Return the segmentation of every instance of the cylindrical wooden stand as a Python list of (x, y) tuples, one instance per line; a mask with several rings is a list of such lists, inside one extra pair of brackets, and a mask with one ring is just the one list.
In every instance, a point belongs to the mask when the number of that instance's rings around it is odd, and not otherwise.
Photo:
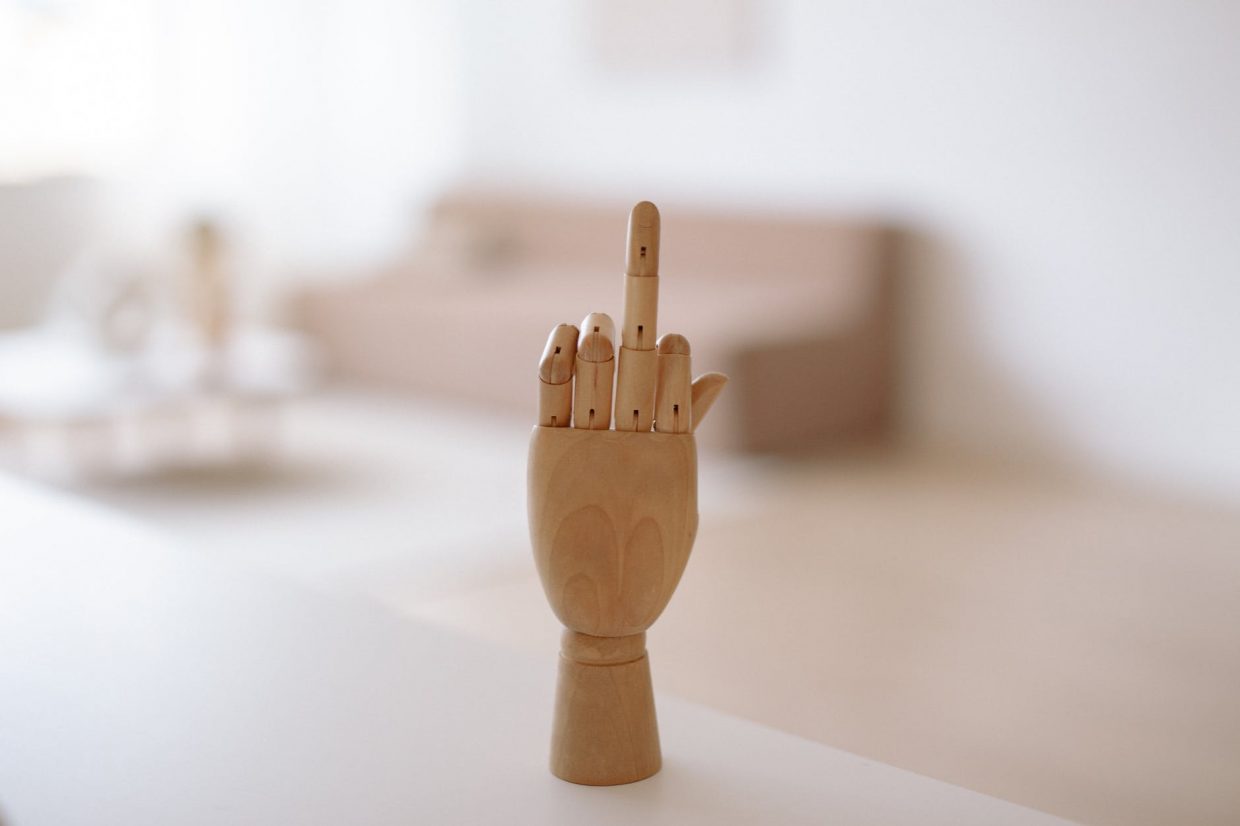
[(662, 764), (649, 664), (645, 648), (645, 633), (613, 638), (595, 637), (566, 630), (562, 637), (551, 751), (551, 771), (563, 780), (586, 785), (617, 785), (639, 781), (658, 772)]

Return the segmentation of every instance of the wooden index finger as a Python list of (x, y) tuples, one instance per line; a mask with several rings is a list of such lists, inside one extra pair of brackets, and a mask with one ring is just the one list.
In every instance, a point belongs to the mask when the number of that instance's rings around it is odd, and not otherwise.
[(653, 203), (644, 200), (633, 208), (629, 217), (625, 281), (625, 311), (619, 355), (618, 374), (615, 398), (615, 423), (618, 430), (649, 431), (653, 422), (657, 368), (656, 359), (660, 214)]

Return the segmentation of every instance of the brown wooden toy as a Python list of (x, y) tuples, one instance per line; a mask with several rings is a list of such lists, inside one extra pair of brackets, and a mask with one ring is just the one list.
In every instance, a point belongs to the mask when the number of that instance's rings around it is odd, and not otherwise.
[(655, 205), (642, 201), (630, 214), (625, 282), (625, 315), (617, 358), (614, 325), (606, 314), (591, 313), (578, 329), (565, 323), (552, 330), (540, 364), (540, 413), (531, 438), (528, 474), (528, 506), (533, 552), (547, 598), (563, 626), (551, 750), (551, 771), (563, 780), (590, 785), (616, 785), (644, 779), (660, 770), (661, 757), (645, 634), (669, 602), (688, 560), (698, 525), (695, 430), (727, 381), (725, 376), (709, 372), (691, 383), (689, 340), (675, 333), (656, 339), (660, 218)]

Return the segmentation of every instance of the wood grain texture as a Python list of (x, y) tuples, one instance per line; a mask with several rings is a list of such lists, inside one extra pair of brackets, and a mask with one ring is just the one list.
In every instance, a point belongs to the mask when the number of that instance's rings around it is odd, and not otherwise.
[(619, 363), (615, 395), (615, 422), (617, 430), (646, 432), (650, 430), (654, 419), (655, 397), (657, 378), (657, 351), (653, 348), (646, 350), (637, 350), (622, 346), (619, 350)]
[[(547, 389), (565, 330), (554, 329), (543, 357), (543, 411), (531, 438), (528, 469), (529, 526), (537, 568), (551, 608), (564, 626), (553, 731), (551, 767), (555, 775), (578, 784), (607, 785), (635, 782), (659, 771), (661, 758), (644, 633), (666, 607), (684, 571), (697, 529), (696, 447), (692, 434), (694, 401), (688, 340), (676, 334), (657, 340), (659, 213), (652, 203), (642, 201), (630, 214), (625, 283), (625, 314), (618, 356), (614, 355), (615, 329), (608, 315), (594, 312), (583, 321), (576, 349), (572, 428), (559, 427), (564, 400)], [(610, 430), (613, 366), (616, 370), (614, 430)], [(722, 384), (707, 382), (715, 395)], [(658, 432), (651, 432), (658, 409)]]
[(609, 430), (611, 423), (611, 410), (615, 369), (614, 347), (615, 327), (610, 317), (602, 313), (591, 313), (583, 320), (577, 346), (573, 403), (575, 427), (592, 430)]
[(577, 346), (578, 355), (584, 360), (599, 363), (610, 360), (614, 357), (615, 327), (614, 323), (608, 314), (595, 312), (586, 316), (582, 323)]
[(701, 375), (692, 382), (692, 430), (696, 430), (714, 403), (718, 398), (728, 381), (728, 377), (722, 373), (710, 372)]
[(642, 647), (640, 657), (614, 663), (591, 663), (573, 659), (569, 654), (570, 646), (566, 644), (560, 656), (552, 734), (551, 768), (554, 775), (571, 782), (587, 785), (615, 785), (642, 780), (658, 772), (661, 766), (661, 754), (648, 657), (644, 649), (644, 633), (618, 639), (626, 642), (635, 641)]
[(661, 216), (656, 206), (648, 201), (642, 201), (635, 205), (630, 212), (626, 250), (626, 274), (637, 276), (657, 276), (659, 271), (659, 258), (661, 227)]
[(644, 779), (660, 770), (661, 758), (645, 634), (666, 607), (682, 576), (697, 531), (696, 448), (692, 435), (535, 427), (531, 438), (528, 471), (529, 521), (535, 560), (548, 601), (566, 630), (562, 639), (551, 749), (551, 771), (563, 780), (590, 785), (616, 785)]
[(656, 397), (655, 428), (658, 432), (685, 434), (692, 432), (692, 391), (690, 346), (686, 338), (678, 334), (667, 334), (660, 339), (658, 345), (658, 379)]
[(644, 632), (666, 607), (685, 567), (697, 529), (696, 449), (691, 435), (548, 428), (535, 428), (531, 438), (528, 476), (530, 533), (536, 564), (551, 607), (566, 628), (592, 636), (619, 637)]
[(572, 324), (560, 324), (550, 332), (539, 366), (539, 425), (553, 427), (568, 427), (571, 423), (573, 388), (572, 384), (579, 330)]
[(659, 282), (658, 271), (661, 219), (657, 208), (651, 202), (643, 201), (634, 206), (629, 217), (624, 286), (625, 305), (615, 397), (616, 404), (614, 418), (617, 430), (634, 431), (649, 431), (653, 425), (657, 376), (657, 367), (654, 353), (656, 348)]
[(547, 427), (570, 427), (573, 396), (573, 382), (554, 384), (539, 380), (539, 425)]
[(542, 381), (552, 384), (563, 384), (572, 380), (579, 331), (576, 326), (569, 324), (559, 324), (549, 335), (539, 365), (539, 376)]
[(659, 277), (626, 275), (624, 281), (625, 311), (621, 342), (622, 346), (637, 350), (649, 350), (655, 348), (657, 339)]

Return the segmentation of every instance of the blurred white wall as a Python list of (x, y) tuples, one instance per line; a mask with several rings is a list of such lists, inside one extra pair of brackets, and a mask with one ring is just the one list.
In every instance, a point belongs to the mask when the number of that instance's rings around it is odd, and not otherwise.
[[(86, 174), (110, 180), (108, 220), (138, 244), (163, 241), (197, 212), (219, 213), (247, 247), (246, 279), (270, 295), (280, 273), (381, 260), (416, 229), (417, 209), (458, 176), (487, 183), (661, 200), (698, 199), (857, 210), (894, 217), (912, 229), (913, 251), (905, 405), (914, 439), (1099, 466), (1150, 480), (1240, 496), (1240, 323), (1240, 106), (1240, 5), (1220, 2), (1072, 2), (997, 4), (984, 0), (848, 3), (823, 0), (526, 0), (522, 3), (377, 0), (175, 2), (171, 0), (12, 0), (0, 4), (0, 90), (8, 106), (0, 137), (0, 184), (48, 174)], [(0, 202), (9, 215), (33, 215), (23, 191)], [(6, 301), (39, 292), (5, 288)]]
[(416, 211), (456, 167), (460, 123), (455, 23), (447, 1), (408, 3), (397, 0), (357, 0), (330, 2), (220, 0), (210, 3), (165, 3), (163, 10), (162, 68), (168, 77), (163, 87), (160, 165), (143, 165), (142, 180), (160, 176), (171, 202), (191, 192), (205, 204), (227, 205), (281, 264), (328, 266), (380, 255), (404, 240)]
[[(0, 206), (22, 214), (24, 201), (49, 197), (37, 183), (48, 176), (84, 176), (104, 181), (96, 237), (146, 252), (177, 241), (192, 218), (204, 213), (221, 219), (241, 249), (246, 286), (260, 298), (271, 294), (282, 272), (326, 269), (386, 258), (407, 241), (419, 211), (460, 165), (459, 22), (449, 0), (320, 0), (209, 0), (0, 0), (0, 97), (6, 105), (0, 137)], [(6, 280), (48, 280), (49, 273), (33, 270), (0, 250), (0, 272)], [(65, 247), (72, 234), (49, 225), (47, 236)], [(40, 289), (24, 288), (13, 295), (39, 294)]]
[[(654, 14), (649, 33), (605, 10), (606, 1), (528, 0), (519, 4), (472, 3), (466, 8), (468, 176), (522, 186), (655, 198), (691, 195), (725, 200), (860, 209), (896, 215), (915, 231), (907, 404), (915, 438), (1099, 466), (1157, 483), (1186, 485), (1231, 497), (1240, 494), (1240, 57), (1240, 6), (1234, 3), (1089, 1), (1011, 4), (969, 0), (934, 2), (637, 2), (621, 8)], [(699, 26), (701, 10), (728, 18)], [(751, 34), (737, 44), (727, 39), (737, 26)], [(615, 59), (627, 47), (638, 59)]]
[(56, 279), (74, 264), (83, 247), (89, 244), (97, 219), (97, 188), (86, 180), (75, 178), (52, 178), (36, 183), (0, 183), (0, 329), (29, 326), (41, 320)]

